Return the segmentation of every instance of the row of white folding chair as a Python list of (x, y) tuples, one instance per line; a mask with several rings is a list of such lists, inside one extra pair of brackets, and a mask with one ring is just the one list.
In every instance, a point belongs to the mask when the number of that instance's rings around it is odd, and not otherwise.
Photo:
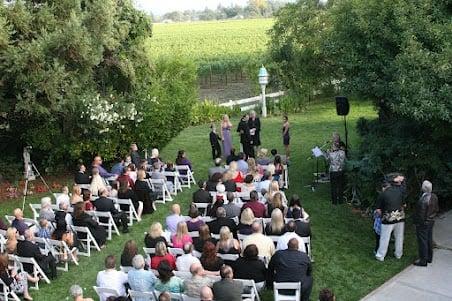
[(8, 301), (12, 300), (13, 301), (20, 301), (20, 298), (16, 295), (14, 291), (10, 290), (8, 286), (4, 283), (2, 279), (0, 279), (0, 286), (2, 286), (2, 291), (0, 291), (0, 300)]
[[(49, 284), (51, 283), (49, 279), (45, 273), (42, 270), (34, 258), (22, 257), (17, 256), (15, 255), (9, 254), (8, 256), (9, 260), (13, 262), (14, 266), (14, 268), (21, 271), (25, 271), (23, 265), (24, 264), (28, 264), (32, 265), (33, 270), (32, 275), (34, 277), (38, 277), (42, 280)], [(40, 281), (36, 282), (32, 288), (39, 290), (39, 282)]]
[[(118, 236), (120, 236), (121, 235), (115, 222), (111, 214), (111, 212), (104, 212), (100, 211), (90, 210), (91, 211), (86, 211), (86, 213), (94, 217), (94, 218), (98, 223), (98, 224), (107, 228), (107, 232), (108, 234), (107, 239), (110, 240), (112, 239), (112, 235), (113, 229)], [(107, 219), (107, 222), (102, 222), (103, 219)]]
[(165, 180), (163, 179), (154, 179), (150, 178), (152, 179), (147, 179), (147, 181), (150, 186), (152, 190), (158, 194), (158, 199), (154, 202), (159, 203), (165, 203), (168, 201), (173, 201), (170, 190), (169, 190)]
[[(44, 252), (48, 252), (52, 254), (56, 258), (59, 263), (63, 263), (63, 267), (58, 266), (57, 269), (62, 270), (68, 272), (68, 264), (69, 260), (78, 266), (79, 265), (78, 260), (74, 254), (76, 248), (70, 249), (66, 242), (62, 241), (44, 238), (39, 237), (35, 237), (35, 241), (42, 246), (43, 246)], [(67, 260), (61, 260), (61, 258), (65, 253), (67, 257)]]
[[(73, 232), (77, 234), (78, 238), (78, 239), (82, 244), (85, 250), (83, 253), (80, 248), (78, 253), (81, 255), (85, 256), (90, 257), (91, 253), (91, 248), (95, 248), (98, 252), (99, 251), (101, 250), (97, 242), (88, 227), (85, 227), (75, 226), (72, 225), (70, 226)], [(82, 233), (85, 238), (81, 238), (80, 232), (81, 233)]]

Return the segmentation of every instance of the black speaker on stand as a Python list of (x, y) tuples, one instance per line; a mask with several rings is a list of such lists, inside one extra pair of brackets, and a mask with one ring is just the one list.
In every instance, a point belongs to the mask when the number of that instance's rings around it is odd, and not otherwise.
[(337, 115), (342, 116), (343, 116), (344, 121), (345, 135), (345, 142), (346, 148), (345, 152), (347, 157), (348, 157), (348, 133), (346, 117), (349, 113), (350, 109), (350, 105), (347, 97), (343, 96), (337, 96), (335, 97), (336, 105), (336, 109)]

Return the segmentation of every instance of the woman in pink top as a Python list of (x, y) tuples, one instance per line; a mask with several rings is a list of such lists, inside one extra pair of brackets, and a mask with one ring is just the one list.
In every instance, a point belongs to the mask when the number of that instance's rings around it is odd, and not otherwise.
[(188, 228), (186, 222), (179, 222), (177, 226), (177, 230), (175, 235), (173, 235), (171, 239), (173, 247), (176, 248), (183, 248), (184, 245), (188, 243), (193, 243), (192, 238), (188, 233)]

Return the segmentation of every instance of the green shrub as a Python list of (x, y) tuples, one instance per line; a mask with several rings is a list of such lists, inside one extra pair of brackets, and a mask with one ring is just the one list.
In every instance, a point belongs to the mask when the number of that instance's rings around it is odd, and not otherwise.
[(201, 102), (196, 102), (192, 108), (191, 117), (191, 125), (197, 125), (216, 121), (221, 120), (222, 116), (226, 114), (230, 116), (235, 116), (241, 111), (236, 108), (231, 109), (227, 107), (217, 105), (215, 102), (206, 99)]

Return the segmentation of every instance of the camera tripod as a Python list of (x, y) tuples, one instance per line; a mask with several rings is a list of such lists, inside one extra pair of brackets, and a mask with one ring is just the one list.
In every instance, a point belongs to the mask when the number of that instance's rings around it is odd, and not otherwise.
[(23, 195), (23, 200), (22, 211), (24, 210), (27, 194), (28, 196), (28, 185), (29, 181), (32, 181), (36, 179), (36, 176), (38, 176), (44, 184), (51, 194), (52, 192), (49, 186), (46, 182), (33, 162), (29, 161), (26, 165), (26, 169), (24, 174), (25, 176), (25, 181)]

